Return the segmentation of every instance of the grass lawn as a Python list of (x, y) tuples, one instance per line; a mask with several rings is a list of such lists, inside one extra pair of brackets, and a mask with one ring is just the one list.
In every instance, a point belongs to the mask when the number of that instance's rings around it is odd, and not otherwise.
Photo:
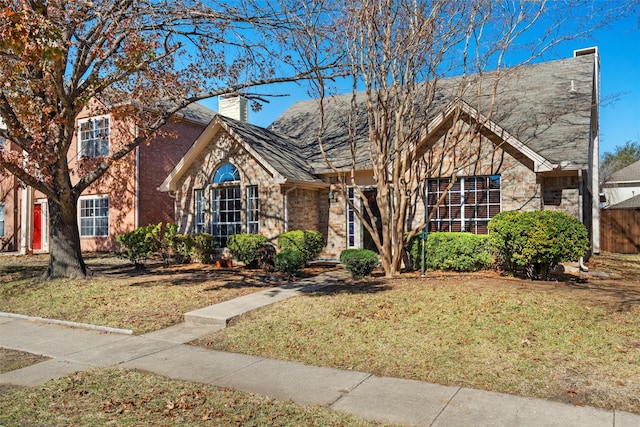
[[(640, 255), (603, 254), (590, 260), (589, 268), (610, 273), (610, 278), (562, 276), (555, 282), (533, 282), (487, 272), (470, 274), (428, 273), (425, 279), (412, 272), (391, 281), (380, 277), (328, 287), (313, 294), (297, 297), (242, 316), (228, 328), (193, 343), (205, 347), (393, 376), (543, 398), (640, 413)], [(0, 310), (132, 329), (138, 334), (178, 322), (184, 312), (273, 285), (254, 278), (258, 271), (220, 270), (198, 265), (180, 266), (140, 273), (113, 257), (92, 256), (87, 261), (96, 274), (87, 280), (42, 282), (36, 278), (45, 268), (47, 258), (35, 257), (20, 258), (0, 257)]]
[(0, 425), (27, 426), (102, 426), (106, 425), (133, 426), (304, 426), (372, 426), (383, 425), (364, 421), (354, 417), (317, 406), (300, 406), (275, 400), (265, 397), (205, 385), (167, 379), (153, 374), (115, 369), (98, 369), (74, 374), (58, 380), (50, 381), (39, 387), (17, 390), (0, 398)]
[(62, 279), (50, 281), (40, 280), (48, 262), (48, 256), (41, 255), (25, 257), (11, 256), (0, 256), (0, 311), (133, 330), (136, 335), (164, 328), (181, 322), (185, 313), (200, 308), (261, 290), (275, 285), (256, 278), (256, 272), (248, 272), (237, 269), (219, 270), (209, 265), (193, 264), (151, 268), (138, 272), (126, 261), (111, 255), (91, 254), (85, 259), (93, 275), (83, 280), (72, 280)]
[(500, 276), (490, 272), (474, 274), (447, 274), (432, 272), (422, 279), (416, 274), (407, 274), (396, 280), (373, 279), (325, 288), (315, 294), (289, 300), (245, 315), (229, 328), (198, 340), (195, 344), (215, 349), (304, 362), (310, 364), (365, 371), (377, 374), (502, 392), (640, 413), (640, 255), (626, 256), (604, 254), (591, 261), (592, 266), (612, 273), (612, 279), (564, 276), (565, 281), (540, 283)]

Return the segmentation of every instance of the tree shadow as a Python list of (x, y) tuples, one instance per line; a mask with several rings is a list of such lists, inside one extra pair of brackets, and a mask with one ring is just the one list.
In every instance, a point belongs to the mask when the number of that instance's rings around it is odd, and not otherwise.
[(312, 289), (306, 292), (302, 291), (306, 294), (313, 297), (318, 296), (327, 296), (343, 294), (372, 294), (390, 290), (392, 287), (387, 284), (385, 280), (372, 279), (374, 280), (362, 280), (354, 282), (348, 281), (343, 281), (319, 288)]

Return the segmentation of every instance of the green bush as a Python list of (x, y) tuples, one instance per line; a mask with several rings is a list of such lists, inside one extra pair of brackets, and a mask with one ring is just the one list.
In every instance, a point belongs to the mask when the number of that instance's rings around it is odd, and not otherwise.
[(260, 234), (237, 234), (229, 236), (227, 243), (227, 247), (235, 259), (243, 263), (248, 267), (256, 267), (258, 263), (256, 260), (258, 252), (260, 249), (268, 244), (267, 238)]
[(193, 235), (185, 234), (177, 234), (172, 237), (172, 250), (176, 260), (179, 263), (190, 263), (192, 255), (192, 250), (195, 244), (193, 237)]
[(295, 276), (305, 267), (305, 256), (299, 251), (287, 249), (281, 251), (274, 256), (274, 265), (276, 270), (281, 272), (288, 277)]
[(137, 269), (142, 269), (144, 266), (144, 261), (149, 258), (156, 249), (157, 242), (161, 227), (161, 223), (156, 225), (151, 225), (140, 227), (133, 231), (116, 236), (116, 241), (121, 244), (124, 249), (119, 255), (127, 259), (134, 264)]
[(199, 233), (192, 236), (193, 242), (193, 246), (190, 253), (192, 261), (204, 263), (212, 263), (215, 257), (217, 248), (214, 236), (207, 233)]
[(585, 254), (589, 246), (588, 234), (585, 226), (576, 219), (564, 213), (552, 211), (535, 211), (531, 212), (505, 212), (498, 215), (491, 220), (489, 224), (491, 247), (499, 256), (502, 268), (508, 269), (515, 272), (517, 268), (524, 268), (530, 278), (538, 278), (546, 280), (552, 267), (559, 263), (569, 261), (576, 261)]
[[(431, 270), (475, 271), (491, 267), (492, 259), (489, 247), (489, 237), (485, 235), (479, 235), (463, 232), (434, 232), (428, 234), (425, 250), (425, 268)], [(408, 251), (412, 264), (417, 268), (421, 267), (422, 247), (422, 240), (417, 236), (410, 241)]]
[(324, 237), (320, 232), (312, 230), (296, 230), (282, 233), (278, 239), (278, 247), (282, 250), (291, 250), (301, 252), (305, 258), (305, 263), (316, 258), (323, 250), (326, 244)]
[(354, 279), (359, 279), (371, 275), (372, 271), (379, 266), (380, 262), (378, 254), (373, 251), (365, 249), (348, 249), (342, 251), (340, 255), (340, 261), (351, 274)]

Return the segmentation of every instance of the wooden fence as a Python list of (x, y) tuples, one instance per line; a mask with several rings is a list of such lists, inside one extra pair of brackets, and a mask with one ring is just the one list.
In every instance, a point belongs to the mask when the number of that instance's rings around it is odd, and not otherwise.
[(602, 251), (617, 253), (640, 253), (640, 209), (602, 209), (600, 213), (601, 247)]

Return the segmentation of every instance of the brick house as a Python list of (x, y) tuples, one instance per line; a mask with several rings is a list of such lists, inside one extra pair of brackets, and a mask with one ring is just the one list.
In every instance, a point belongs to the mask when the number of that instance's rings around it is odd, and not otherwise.
[[(597, 48), (577, 50), (572, 58), (525, 66), (503, 71), (504, 75), (499, 81), (491, 113), (479, 110), (477, 84), (468, 75), (468, 95), (456, 96), (460, 81), (456, 78), (442, 80), (427, 118), (425, 158), (437, 159), (438, 171), (429, 175), (422, 196), (415, 202), (408, 226), (416, 225), (424, 218), (425, 209), (434, 210), (436, 201), (455, 175), (455, 183), (428, 225), (430, 230), (487, 233), (487, 222), (501, 210), (555, 210), (565, 212), (581, 220), (589, 231), (593, 253), (599, 252), (598, 158), (599, 62)], [(229, 235), (241, 232), (261, 233), (273, 240), (286, 230), (313, 229), (321, 231), (328, 240), (323, 257), (335, 258), (346, 248), (371, 247), (371, 240), (344, 198), (353, 198), (353, 203), (360, 203), (349, 188), (345, 195), (335, 190), (343, 172), (351, 170), (351, 155), (344, 121), (352, 107), (351, 95), (332, 97), (325, 105), (324, 149), (337, 168), (329, 168), (316, 142), (321, 115), (316, 100), (295, 103), (268, 128), (255, 126), (233, 117), (216, 116), (160, 186), (175, 197), (175, 217), (182, 233), (211, 232), (223, 247)], [(355, 179), (370, 200), (375, 200), (375, 183), (371, 169), (367, 167), (366, 153), (357, 153)], [(447, 135), (464, 132), (472, 127), (480, 130), (458, 147), (447, 146)], [(469, 161), (461, 164), (462, 152)], [(483, 92), (481, 96), (487, 98), (492, 94)], [(366, 139), (367, 131), (359, 134)]]
[[(185, 109), (164, 127), (161, 135), (151, 140), (149, 144), (143, 144), (120, 161), (112, 165), (106, 174), (88, 188), (79, 199), (78, 212), (82, 251), (110, 251), (118, 248), (114, 237), (142, 225), (173, 221), (173, 201), (169, 195), (156, 189), (213, 117), (213, 111), (203, 106), (196, 104)], [(47, 252), (49, 247), (48, 218), (48, 203), (44, 195), (30, 187), (25, 187), (14, 175), (0, 175), (0, 251)], [(76, 134), (69, 152), (69, 165), (72, 170), (90, 168), (105, 155), (114, 150), (135, 132), (135, 126), (122, 119), (109, 114), (91, 116), (86, 109), (77, 116)], [(6, 150), (16, 149), (9, 141), (0, 141)], [(79, 178), (72, 174), (72, 180)]]

